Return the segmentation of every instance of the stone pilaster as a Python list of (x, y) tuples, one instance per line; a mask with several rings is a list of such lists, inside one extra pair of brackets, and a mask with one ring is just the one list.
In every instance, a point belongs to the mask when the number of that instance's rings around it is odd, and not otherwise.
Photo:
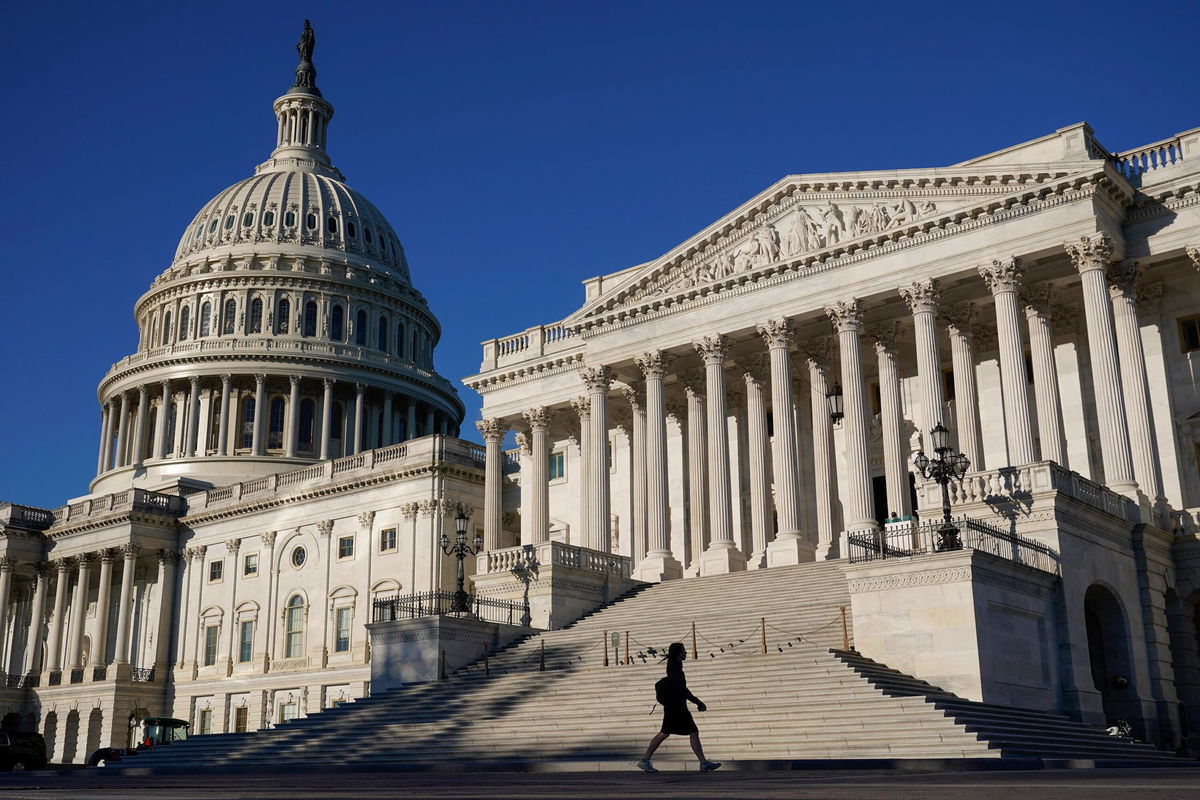
[(858, 299), (849, 299), (827, 307), (826, 311), (838, 335), (840, 355), (844, 413), (843, 428), (845, 438), (847, 473), (845, 482), (846, 498), (844, 505), (845, 527), (847, 531), (877, 530), (878, 526), (874, 517), (869, 459), (869, 449), (860, 338), (863, 328), (863, 313)]
[(708, 478), (710, 542), (700, 559), (701, 575), (728, 573), (745, 569), (745, 555), (736, 549), (732, 527), (731, 489), (726, 405), (725, 368), (729, 345), (728, 340), (723, 335), (707, 336), (694, 343), (694, 347), (704, 360), (706, 380), (709, 473)]
[(1002, 395), (1009, 466), (1021, 466), (1036, 461), (1030, 422), (1023, 342), (1019, 320), (1018, 297), (1022, 270), (1016, 259), (995, 260), (989, 265), (979, 266), (979, 272), (994, 297), (1001, 367)]
[(646, 436), (645, 459), (647, 551), (645, 558), (637, 565), (638, 577), (644, 580), (665, 580), (683, 577), (683, 566), (675, 557), (670, 548), (670, 519), (665, 395), (663, 381), (674, 357), (658, 351), (642, 353), (635, 360), (645, 379), (645, 430)]

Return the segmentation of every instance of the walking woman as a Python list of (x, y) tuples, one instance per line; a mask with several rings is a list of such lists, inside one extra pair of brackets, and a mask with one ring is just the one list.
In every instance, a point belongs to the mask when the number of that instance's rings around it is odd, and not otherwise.
[(688, 701), (695, 703), (698, 711), (704, 712), (707, 706), (688, 690), (682, 662), (688, 657), (684, 644), (677, 642), (669, 646), (666, 661), (666, 677), (656, 684), (656, 696), (664, 711), (661, 729), (650, 742), (642, 759), (637, 762), (638, 768), (646, 772), (657, 772), (650, 759), (661, 743), (671, 735), (689, 735), (692, 749), (699, 760), (701, 771), (712, 771), (721, 766), (719, 762), (710, 761), (705, 758), (697, 727), (687, 706)]

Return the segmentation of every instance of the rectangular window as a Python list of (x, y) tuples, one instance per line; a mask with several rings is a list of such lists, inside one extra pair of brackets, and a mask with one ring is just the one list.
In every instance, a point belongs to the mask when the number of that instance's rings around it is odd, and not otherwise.
[(217, 560), (210, 563), (209, 568), (209, 582), (211, 583), (223, 581), (223, 560)]
[(208, 666), (215, 665), (216, 661), (219, 633), (219, 625), (210, 625), (205, 627), (205, 635), (203, 665)]
[(1191, 317), (1183, 318), (1179, 320), (1179, 332), (1181, 347), (1181, 351), (1185, 353), (1200, 350), (1200, 316), (1193, 316)]
[(380, 552), (388, 552), (397, 550), (397, 530), (394, 528), (386, 528), (380, 531), (380, 539), (379, 546)]
[(240, 623), (239, 630), (239, 642), (238, 659), (239, 663), (245, 663), (251, 661), (253, 649), (254, 625), (254, 620), (245, 620)]
[(234, 732), (241, 733), (247, 732), (248, 728), (248, 707), (244, 706), (240, 706), (235, 709), (235, 715)]
[(338, 608), (336, 611), (336, 631), (335, 652), (348, 652), (350, 648), (352, 608)]
[(259, 556), (256, 552), (244, 556), (243, 569), (243, 577), (253, 577), (258, 574), (259, 564)]
[(354, 554), (354, 536), (343, 536), (338, 539), (338, 560), (352, 558)]
[(298, 704), (293, 702), (280, 704), (279, 711), (279, 720), (281, 723), (296, 719), (298, 715)]
[(199, 720), (199, 733), (202, 735), (212, 734), (212, 709), (204, 709), (200, 711)]
[(550, 453), (549, 460), (548, 479), (552, 481), (560, 479), (565, 479), (566, 475), (565, 458), (565, 452), (560, 452)]

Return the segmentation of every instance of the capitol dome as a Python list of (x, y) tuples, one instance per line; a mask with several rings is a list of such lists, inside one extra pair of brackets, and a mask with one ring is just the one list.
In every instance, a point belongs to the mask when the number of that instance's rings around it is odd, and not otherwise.
[(114, 491), (133, 485), (153, 489), (203, 487), (233, 483), (432, 434), (457, 435), (464, 411), (454, 387), (434, 370), (433, 353), (442, 329), (413, 283), (403, 247), (383, 213), (347, 184), (327, 153), (327, 134), (333, 108), (318, 89), (311, 54), (315, 39), (306, 23), (294, 85), (272, 104), (277, 122), (275, 148), (253, 175), (220, 192), (202, 207), (186, 228), (172, 260), (133, 309), (140, 333), (137, 352), (115, 363), (99, 384), (102, 434), (94, 492)]

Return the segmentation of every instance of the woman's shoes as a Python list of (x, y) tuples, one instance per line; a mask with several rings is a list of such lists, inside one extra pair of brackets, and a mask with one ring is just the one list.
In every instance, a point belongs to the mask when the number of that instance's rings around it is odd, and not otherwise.
[(649, 759), (641, 759), (636, 762), (636, 766), (643, 771), (649, 773), (653, 773), (658, 771), (652, 764)]
[(700, 767), (699, 766), (700, 771), (713, 771), (717, 769), (721, 766), (721, 762), (716, 762), (709, 760), (701, 762)]

